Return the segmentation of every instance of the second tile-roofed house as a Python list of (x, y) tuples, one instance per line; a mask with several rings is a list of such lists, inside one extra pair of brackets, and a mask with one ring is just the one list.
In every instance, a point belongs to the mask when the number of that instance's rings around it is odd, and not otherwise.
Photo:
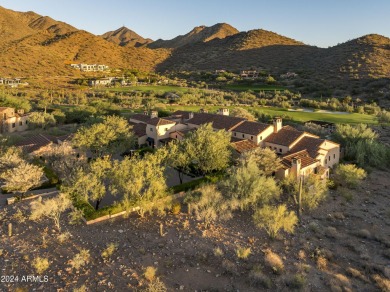
[(265, 138), (272, 134), (273, 130), (273, 126), (272, 125), (249, 121), (244, 121), (232, 129), (231, 128), (232, 134), (233, 136), (239, 138), (244, 139), (248, 139), (259, 145), (263, 146)]
[(335, 143), (335, 142), (324, 139), (315, 138), (313, 137), (305, 136), (297, 143), (292, 147), (291, 151), (295, 152), (303, 150), (306, 150), (312, 158), (319, 160), (321, 165), (325, 167), (333, 167), (334, 165), (339, 163), (340, 155), (340, 148), (339, 144)]
[(282, 179), (290, 175), (297, 177), (295, 178), (308, 176), (309, 174), (313, 173), (317, 174), (321, 166), (318, 160), (311, 157), (306, 149), (300, 151), (288, 154), (282, 156), (282, 168), (276, 171), (275, 176), (280, 179)]
[(258, 145), (250, 140), (241, 140), (233, 138), (230, 144), (235, 151), (238, 155), (237, 156), (241, 155), (243, 153), (259, 148), (259, 145)]
[(229, 131), (233, 128), (244, 122), (246, 120), (243, 118), (236, 117), (232, 117), (225, 115), (220, 114), (200, 113), (196, 113), (193, 118), (189, 119), (187, 123), (190, 128), (197, 128), (204, 124), (211, 123), (213, 128), (213, 129), (218, 130), (225, 129), (223, 130)]

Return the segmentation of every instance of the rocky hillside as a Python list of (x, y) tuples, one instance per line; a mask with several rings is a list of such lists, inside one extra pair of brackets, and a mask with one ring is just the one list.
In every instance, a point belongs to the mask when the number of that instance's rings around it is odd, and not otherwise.
[(69, 63), (98, 63), (117, 68), (135, 68), (143, 70), (154, 70), (155, 66), (163, 61), (169, 53), (165, 50), (153, 50), (146, 48), (122, 47), (107, 41), (86, 31), (79, 30), (65, 23), (54, 20), (49, 17), (41, 16), (32, 12), (17, 12), (0, 7), (0, 64), (0, 76), (21, 76), (26, 77), (31, 76), (78, 75), (78, 72), (70, 68)]
[(148, 47), (153, 48), (177, 48), (185, 45), (192, 44), (199, 42), (206, 42), (210, 41), (214, 39), (223, 39), (229, 36), (239, 33), (237, 29), (228, 24), (224, 23), (219, 23), (209, 27), (205, 26), (200, 26), (196, 27), (187, 34), (178, 36), (173, 39), (169, 40), (164, 40), (160, 39), (148, 45)]
[(110, 31), (100, 36), (106, 40), (118, 45), (123, 46), (139, 47), (150, 43), (153, 42), (151, 39), (146, 39), (124, 26), (114, 31)]

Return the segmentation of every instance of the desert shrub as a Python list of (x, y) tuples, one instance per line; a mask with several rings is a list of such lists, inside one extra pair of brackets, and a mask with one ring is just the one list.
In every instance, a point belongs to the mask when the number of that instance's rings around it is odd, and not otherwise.
[(156, 273), (157, 269), (155, 267), (149, 266), (145, 269), (144, 276), (144, 277), (150, 282), (154, 281), (156, 277)]
[(213, 252), (216, 257), (220, 257), (224, 255), (224, 253), (222, 249), (218, 247), (217, 247), (215, 248), (214, 248)]
[(327, 260), (324, 256), (320, 255), (319, 255), (316, 260), (316, 265), (319, 270), (326, 270), (327, 268), (328, 261)]
[(258, 287), (256, 288), (261, 288), (270, 289), (272, 285), (272, 282), (270, 278), (261, 271), (261, 269), (255, 268), (251, 270), (249, 274), (249, 279), (251, 286)]
[(73, 292), (86, 292), (87, 290), (86, 286), (84, 285), (83, 285), (78, 288), (73, 289)]
[(383, 292), (386, 292), (390, 291), (390, 280), (377, 274), (376, 274), (372, 276), (372, 277), (376, 284)]
[(181, 205), (179, 201), (176, 201), (172, 202), (172, 205), (171, 210), (172, 214), (176, 215), (180, 214), (181, 210)]
[(164, 283), (158, 278), (157, 278), (149, 283), (147, 288), (142, 291), (149, 292), (166, 292), (167, 290), (167, 289)]
[(284, 264), (280, 256), (270, 250), (266, 250), (265, 255), (265, 263), (272, 269), (274, 273), (279, 274), (281, 274), (284, 270)]
[(116, 250), (118, 245), (115, 243), (109, 243), (106, 248), (107, 249), (104, 249), (102, 253), (101, 254), (101, 255), (104, 260), (108, 260), (115, 251)]
[(74, 225), (82, 223), (84, 214), (83, 210), (78, 208), (72, 207), (72, 209), (68, 216), (69, 222), (69, 224)]
[(250, 247), (246, 247), (238, 246), (236, 250), (236, 254), (239, 259), (244, 259), (244, 260), (248, 258), (251, 253), (251, 249)]
[(232, 215), (231, 212), (229, 203), (225, 200), (221, 193), (217, 190), (215, 185), (205, 185), (195, 191), (191, 192), (188, 196), (185, 201), (191, 204), (191, 209), (195, 214), (198, 220), (204, 221), (206, 228), (210, 225), (209, 224), (218, 220), (225, 220), (230, 219)]
[(235, 263), (227, 259), (224, 259), (222, 262), (222, 267), (225, 271), (227, 273), (233, 275), (237, 275), (239, 274), (237, 266)]
[(71, 236), (70, 232), (66, 231), (67, 232), (64, 232), (58, 235), (57, 238), (57, 239), (59, 243), (63, 243), (68, 240)]
[(306, 279), (305, 275), (298, 273), (299, 274), (290, 275), (290, 276), (286, 278), (286, 285), (291, 288), (294, 289), (302, 289), (306, 284)]
[(339, 164), (336, 168), (333, 176), (335, 184), (337, 185), (344, 186), (350, 188), (356, 188), (366, 176), (366, 172), (362, 169), (353, 164)]
[(12, 217), (16, 222), (21, 223), (25, 222), (26, 221), (26, 217), (23, 213), (23, 212), (19, 207)]
[(90, 254), (89, 250), (85, 249), (83, 249), (79, 251), (81, 252), (80, 253), (76, 254), (72, 260), (71, 261), (71, 265), (73, 269), (79, 270), (80, 268), (88, 263), (90, 259)]
[(353, 200), (354, 196), (353, 192), (349, 189), (345, 187), (340, 187), (337, 189), (337, 193), (342, 197), (348, 202), (351, 202)]
[(361, 280), (365, 282), (369, 282), (368, 278), (358, 270), (354, 268), (350, 267), (349, 266), (346, 270), (347, 274), (353, 277)]
[(330, 238), (339, 238), (340, 236), (340, 235), (336, 228), (330, 226), (325, 229), (325, 235)]
[(47, 258), (37, 257), (32, 261), (32, 265), (38, 274), (41, 274), (49, 268), (49, 262)]
[(371, 234), (370, 231), (369, 231), (366, 229), (361, 229), (355, 234), (358, 236), (362, 238), (367, 238), (365, 239), (371, 238)]
[(294, 232), (294, 228), (298, 221), (297, 217), (293, 211), (289, 212), (288, 213), (286, 205), (280, 205), (277, 207), (269, 206), (265, 206), (261, 209), (257, 210), (253, 216), (254, 221), (257, 226), (265, 229), (267, 233), (270, 237), (274, 238), (278, 235), (279, 231), (284, 230), (285, 232), (292, 233)]

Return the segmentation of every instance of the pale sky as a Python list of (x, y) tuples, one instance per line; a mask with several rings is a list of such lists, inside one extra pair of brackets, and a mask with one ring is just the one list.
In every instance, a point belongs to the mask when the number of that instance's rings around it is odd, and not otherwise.
[(125, 26), (146, 38), (157, 39), (170, 39), (178, 35), (187, 33), (196, 26), (203, 25), (209, 26), (221, 22), (226, 22), (235, 27), (240, 31), (263, 28), (308, 44), (323, 47), (333, 46), (339, 43), (368, 34), (375, 33), (390, 37), (390, 0), (268, 0), (186, 0), (150, 0), (146, 1), (120, 0), (105, 1), (95, 0), (0, 0), (0, 6), (17, 11), (32, 11), (70, 24), (79, 29), (83, 29), (95, 34), (101, 34)]

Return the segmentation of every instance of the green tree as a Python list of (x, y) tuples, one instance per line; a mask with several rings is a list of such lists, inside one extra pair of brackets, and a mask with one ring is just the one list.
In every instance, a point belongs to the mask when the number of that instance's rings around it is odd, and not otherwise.
[(271, 174), (281, 168), (281, 160), (274, 151), (268, 148), (260, 148), (260, 147), (253, 150), (246, 152), (242, 155), (242, 159), (243, 159), (247, 161), (254, 161), (256, 164), (261, 174), (268, 176), (273, 175)]
[(19, 193), (23, 199), (26, 192), (32, 189), (41, 185), (44, 175), (42, 168), (38, 166), (22, 161), (16, 165), (16, 166), (6, 170), (0, 174), (0, 177), (3, 181), (3, 188), (9, 192)]
[(280, 195), (280, 189), (273, 178), (264, 176), (257, 166), (256, 161), (241, 159), (238, 165), (233, 167), (229, 170), (227, 178), (220, 184), (233, 208), (234, 209), (238, 208), (244, 210), (251, 208), (255, 209), (259, 206), (279, 197)]
[(88, 127), (81, 127), (76, 133), (72, 141), (74, 146), (79, 148), (85, 151), (90, 150), (95, 157), (101, 157), (107, 155), (111, 155), (116, 153), (120, 153), (134, 146), (135, 140), (128, 122), (123, 118), (115, 116), (104, 117), (103, 122), (94, 124)]
[(242, 108), (236, 107), (231, 110), (230, 113), (231, 116), (244, 118), (250, 121), (255, 121), (256, 119), (254, 115), (247, 110)]
[(95, 201), (95, 209), (98, 210), (102, 199), (106, 196), (110, 189), (109, 190), (110, 181), (111, 177), (112, 165), (111, 161), (107, 158), (97, 158), (84, 168), (77, 169), (72, 179), (68, 185), (64, 190), (69, 193), (79, 196), (83, 199), (89, 201)]
[[(318, 175), (312, 174), (305, 177), (302, 182), (301, 198), (302, 208), (305, 209), (312, 210), (318, 207), (319, 204), (327, 197), (328, 191), (328, 184), (327, 180), (322, 180)], [(298, 205), (298, 198), (300, 185), (299, 179), (292, 175), (291, 175), (284, 179), (282, 183), (284, 188), (288, 195), (292, 197), (296, 205)]]
[(184, 141), (184, 147), (189, 156), (191, 161), (196, 169), (198, 169), (203, 175), (214, 171), (223, 170), (227, 168), (231, 156), (230, 143), (231, 134), (224, 130), (213, 131), (211, 124), (201, 125), (196, 131), (190, 133), (188, 137)]
[(164, 161), (166, 158), (166, 149), (160, 149), (155, 153), (146, 154), (143, 159), (137, 156), (129, 158), (128, 157), (121, 161), (116, 161), (113, 168), (113, 192), (123, 194), (123, 203), (126, 209), (130, 210), (130, 208), (139, 207), (138, 212), (141, 217), (144, 217), (146, 213), (150, 213), (154, 210), (162, 212), (169, 202), (166, 201), (166, 192), (167, 188), (164, 174), (165, 166)]
[(349, 188), (354, 188), (358, 187), (361, 182), (366, 176), (366, 172), (362, 169), (353, 164), (339, 164), (336, 168), (333, 177), (336, 185), (345, 186)]
[(53, 114), (37, 112), (34, 112), (30, 114), (29, 119), (29, 127), (36, 128), (40, 128), (44, 129), (48, 126), (52, 126), (56, 124), (56, 121), (53, 115)]
[(30, 205), (31, 211), (30, 220), (38, 220), (44, 217), (54, 220), (54, 224), (57, 228), (60, 233), (62, 227), (60, 226), (61, 220), (61, 215), (68, 209), (72, 206), (70, 198), (66, 194), (62, 193), (57, 196), (49, 199), (43, 200), (42, 199), (33, 201)]
[(176, 142), (172, 142), (169, 146), (168, 165), (176, 169), (177, 170), (179, 179), (181, 185), (183, 182), (183, 177), (186, 171), (188, 171), (190, 167), (191, 161), (190, 157), (186, 151), (185, 146), (186, 144), (180, 141)]
[(271, 238), (275, 238), (279, 233), (282, 230), (289, 233), (293, 233), (296, 225), (298, 221), (296, 214), (292, 211), (288, 212), (286, 205), (280, 205), (276, 207), (266, 205), (262, 208), (256, 211), (253, 217), (254, 222), (259, 228), (264, 228), (267, 233)]
[(218, 220), (229, 220), (232, 216), (230, 204), (223, 196), (219, 190), (213, 185), (207, 184), (209, 185), (204, 185), (198, 189), (189, 193), (185, 201), (190, 204), (190, 208), (193, 213), (195, 213), (197, 220), (202, 220), (205, 224), (206, 228), (208, 228), (210, 224)]

